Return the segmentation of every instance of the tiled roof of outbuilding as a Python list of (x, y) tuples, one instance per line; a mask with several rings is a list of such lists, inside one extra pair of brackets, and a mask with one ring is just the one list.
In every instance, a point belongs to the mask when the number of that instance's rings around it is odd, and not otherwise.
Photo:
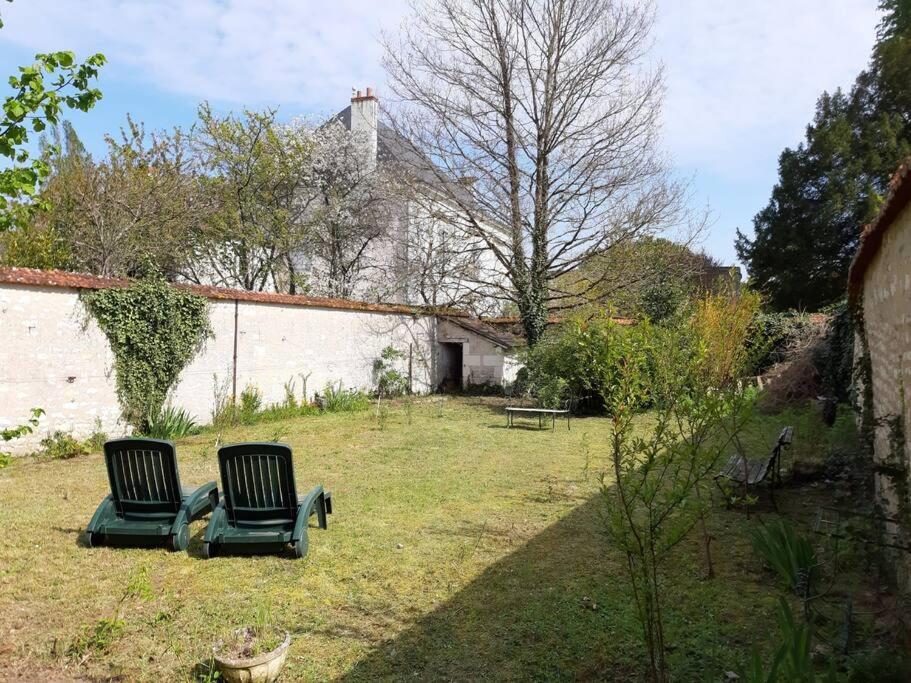
[(896, 218), (911, 200), (911, 158), (908, 158), (899, 168), (890, 181), (888, 195), (878, 215), (871, 223), (864, 227), (859, 246), (851, 265), (848, 280), (848, 298), (850, 303), (855, 304), (861, 291), (865, 272), (881, 245), (886, 232)]

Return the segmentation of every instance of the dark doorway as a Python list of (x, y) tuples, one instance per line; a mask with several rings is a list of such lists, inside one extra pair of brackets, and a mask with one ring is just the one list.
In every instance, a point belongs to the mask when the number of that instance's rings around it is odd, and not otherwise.
[(460, 391), (462, 387), (463, 345), (460, 343), (442, 342), (440, 345), (440, 356), (439, 360), (440, 380), (438, 387), (439, 390), (446, 393)]

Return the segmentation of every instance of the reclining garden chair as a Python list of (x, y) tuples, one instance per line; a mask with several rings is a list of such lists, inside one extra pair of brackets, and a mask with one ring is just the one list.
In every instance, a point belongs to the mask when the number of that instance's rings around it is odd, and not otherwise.
[(327, 515), (332, 513), (331, 494), (316, 485), (300, 502), (296, 492), (291, 447), (276, 443), (242, 443), (223, 447), (218, 451), (219, 465), (223, 490), (223, 498), (211, 517), (204, 538), (203, 553), (206, 558), (212, 557), (223, 549), (230, 552), (249, 553), (279, 552), (291, 543), (295, 558), (303, 557), (307, 552), (308, 544), (307, 530), (310, 517), (316, 513), (320, 529), (327, 529)]
[(183, 488), (180, 483), (174, 443), (167, 441), (151, 439), (128, 438), (105, 442), (104, 453), (111, 493), (99, 505), (86, 530), (86, 541), (89, 547), (114, 542), (125, 545), (145, 545), (165, 540), (173, 551), (186, 550), (189, 542), (189, 523), (213, 510), (218, 503), (219, 495), (214, 481), (195, 489)]

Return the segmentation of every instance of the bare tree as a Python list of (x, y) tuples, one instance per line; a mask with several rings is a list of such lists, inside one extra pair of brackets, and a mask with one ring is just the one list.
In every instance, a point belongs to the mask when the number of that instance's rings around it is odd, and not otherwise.
[[(657, 152), (662, 71), (641, 69), (654, 14), (650, 5), (629, 5), (619, 0), (433, 0), (413, 6), (414, 14), (397, 37), (387, 37), (385, 63), (397, 104), (391, 122), (416, 147), (415, 164), (433, 168), (440, 202), (466, 231), (483, 239), (509, 280), (501, 295), (517, 304), (529, 343), (535, 344), (545, 328), (548, 309), (580, 295), (552, 289), (553, 281), (593, 255), (680, 221), (686, 187), (671, 180), (666, 160)], [(467, 176), (471, 184), (455, 182)]]
[(493, 315), (499, 312), (496, 289), (484, 284), (488, 280), (496, 280), (496, 275), (485, 272), (490, 266), (484, 241), (467, 234), (451, 221), (451, 211), (440, 210), (439, 198), (422, 190), (420, 183), (402, 182), (400, 177), (398, 182), (393, 183), (393, 193), (407, 209), (404, 224), (399, 231), (399, 243), (394, 255), (394, 269), (407, 300), (438, 308), (452, 307), (470, 310), (479, 315)]

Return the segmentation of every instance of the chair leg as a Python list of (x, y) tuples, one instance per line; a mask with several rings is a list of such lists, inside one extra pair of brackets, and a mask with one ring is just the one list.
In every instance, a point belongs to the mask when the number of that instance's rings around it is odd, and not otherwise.
[(316, 509), (319, 527), (322, 529), (327, 529), (327, 514), (325, 494), (320, 494), (316, 502)]

